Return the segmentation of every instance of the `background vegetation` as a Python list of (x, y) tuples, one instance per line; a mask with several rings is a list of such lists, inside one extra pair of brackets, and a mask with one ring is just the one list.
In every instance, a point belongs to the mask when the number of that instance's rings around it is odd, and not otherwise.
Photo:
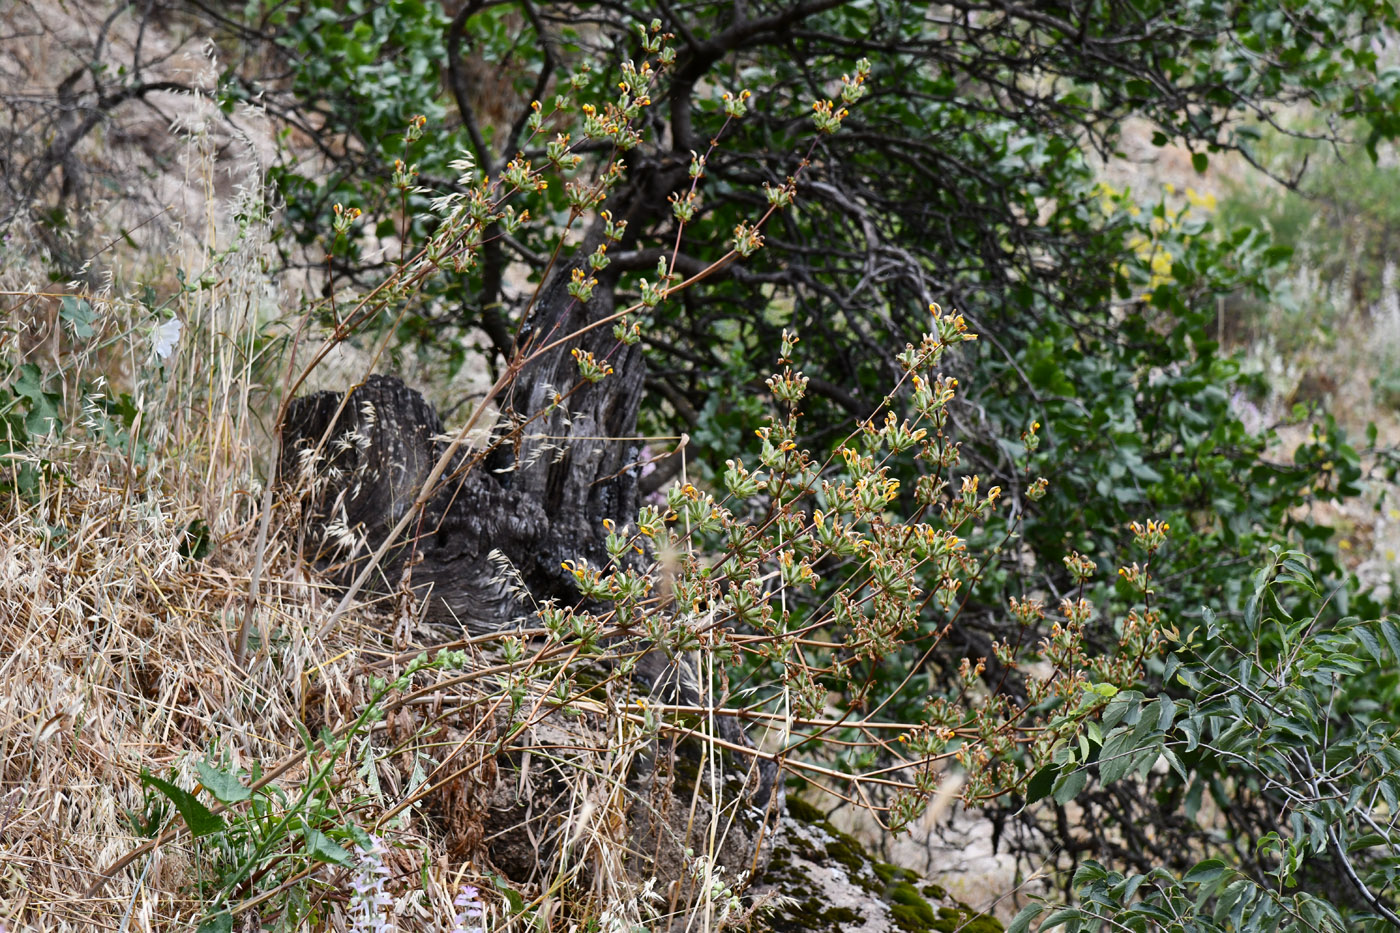
[[(560, 5), (306, 0), (226, 10), (193, 2), (93, 9), (43, 55), (7, 52), (4, 125), (5, 426), (9, 677), (51, 672), (8, 693), (27, 737), (3, 775), (33, 865), (7, 915), (19, 925), (61, 915), (59, 890), (87, 890), (33, 826), (66, 782), (103, 791), (64, 820), (102, 842), (79, 870), (123, 877), (121, 922), (346, 926), (381, 916), (379, 870), (395, 860), (393, 910), (445, 929), (490, 922), (658, 925), (665, 921), (622, 870), (624, 841), (594, 829), (589, 858), (558, 855), (530, 884), (465, 868), (470, 830), (412, 815), (402, 800), (454, 792), (439, 745), (476, 749), (474, 776), (504, 739), (395, 719), (433, 684), (469, 683), (453, 709), (507, 711), (596, 703), (637, 750), (694, 722), (620, 714), (631, 688), (573, 665), (623, 665), (650, 644), (697, 654), (714, 702), (806, 728), (792, 753), (773, 754), (794, 797), (868, 814), (867, 837), (944, 812), (951, 796), (986, 816), (994, 844), (1051, 885), (1004, 892), (1002, 917), (1023, 929), (1388, 929), (1397, 919), (1397, 629), (1386, 565), (1397, 305), (1386, 202), (1400, 89), (1390, 61), (1394, 12), (1382, 2), (915, 5), (881, 2)], [(414, 664), (413, 600), (403, 591), (390, 621), (319, 593), (300, 551), (295, 509), (270, 492), (281, 417), (298, 386), (346, 387), (373, 369), (413, 373), (449, 423), (494, 431), (474, 470), (527, 470), (533, 418), (567, 433), (587, 404), (628, 412), (607, 433), (636, 482), (630, 514), (581, 513), (575, 554), (513, 560), (547, 645), (496, 647), (530, 674), (485, 677), (457, 645)], [(692, 893), (707, 926), (766, 921), (703, 852)], [(544, 383), (528, 364), (563, 337), (578, 361), (544, 415), (527, 405)], [(142, 106), (185, 128), (180, 153), (121, 127)], [(181, 228), (168, 224), (164, 185), (183, 172), (204, 190)], [(16, 36), (57, 36), (49, 10), (26, 2), (5, 23)], [(1126, 151), (1147, 152), (1148, 168), (1125, 173)], [(133, 729), (161, 739), (122, 754)], [(332, 352), (346, 368), (304, 372)]]

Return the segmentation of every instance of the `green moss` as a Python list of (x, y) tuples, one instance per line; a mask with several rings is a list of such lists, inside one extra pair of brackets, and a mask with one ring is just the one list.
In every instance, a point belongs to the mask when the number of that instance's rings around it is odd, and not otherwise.
[(834, 837), (833, 841), (826, 845), (826, 855), (846, 867), (853, 873), (858, 873), (870, 860), (864, 849), (857, 840), (847, 834), (840, 832), (827, 822), (819, 826)]
[(916, 908), (907, 905), (897, 904), (891, 907), (891, 916), (896, 926), (911, 933), (926, 933), (930, 928), (930, 921), (924, 917), (923, 913)]
[(937, 912), (937, 918), (931, 921), (929, 929), (943, 933), (1003, 933), (1003, 925), (991, 916), (976, 913), (959, 901), (958, 908), (942, 907)]
[(862, 922), (863, 916), (854, 909), (843, 907), (826, 908), (823, 902), (816, 898), (810, 898), (801, 902), (788, 905), (783, 911), (770, 917), (768, 926), (779, 933), (835, 933)]
[(884, 862), (872, 862), (873, 869), (882, 882), (889, 884), (896, 880), (912, 882), (918, 880), (918, 874), (911, 869), (903, 868)]
[(922, 933), (935, 928), (936, 920), (933, 909), (911, 884), (901, 881), (894, 884), (889, 891), (889, 896), (893, 904), (890, 909), (892, 918), (899, 927), (911, 933)]
[(811, 824), (821, 823), (825, 821), (825, 816), (818, 808), (797, 796), (790, 794), (787, 798), (787, 808), (789, 815), (800, 822)]
[(921, 889), (923, 894), (927, 897), (936, 900), (942, 900), (946, 899), (948, 895), (946, 889), (941, 886), (934, 884), (928, 884)]
[(961, 933), (1004, 933), (1004, 927), (1002, 923), (993, 917), (983, 914), (975, 914), (961, 926)]

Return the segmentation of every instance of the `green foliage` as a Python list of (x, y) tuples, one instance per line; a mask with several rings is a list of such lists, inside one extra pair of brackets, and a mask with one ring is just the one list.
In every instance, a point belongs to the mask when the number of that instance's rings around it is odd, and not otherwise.
[[(443, 38), (446, 22), (440, 5), (419, 0), (396, 0), (386, 3), (353, 0), (347, 3), (316, 3), (297, 9), (284, 4), (269, 4), (268, 25), (283, 28), (282, 43), (295, 58), (292, 91), (302, 100), (328, 102), (323, 114), (330, 132), (343, 133), (357, 145), (357, 173), (376, 180), (369, 186), (338, 175), (322, 180), (279, 161), (271, 169), (268, 180), (277, 187), (286, 202), (288, 228), (308, 244), (318, 236), (333, 203), (356, 207), (388, 222), (385, 234), (397, 233), (389, 217), (401, 195), (382, 183), (385, 169), (396, 158), (415, 161), (422, 158), (440, 170), (457, 152), (434, 136), (422, 141), (411, 153), (402, 133), (413, 117), (422, 115), (437, 125), (445, 113), (437, 78), (446, 61)], [(420, 197), (410, 196), (408, 216), (420, 215), (425, 205)], [(413, 232), (421, 238), (424, 227)]]
[(41, 473), (52, 468), (50, 462), (28, 453), (46, 438), (63, 433), (63, 422), (60, 416), (62, 399), (58, 393), (46, 388), (44, 376), (36, 364), (26, 363), (14, 370), (8, 385), (0, 388), (0, 453), (6, 462), (0, 474), (0, 493), (16, 493), (30, 499), (39, 491)]
[[(1165, 869), (1128, 875), (1091, 861), (1080, 866), (1073, 879), (1079, 906), (1053, 913), (1039, 929), (1094, 930), (1103, 920), (1136, 931), (1183, 923), (1196, 930), (1388, 930), (1400, 922), (1394, 909), (1400, 890), (1400, 827), (1400, 731), (1389, 714), (1400, 702), (1400, 618), (1338, 618), (1301, 553), (1276, 549), (1256, 575), (1239, 620), (1231, 623), (1206, 612), (1203, 624), (1177, 638), (1162, 675), (1173, 692), (1150, 697), (1133, 690), (1117, 694), (1079, 743), (1060, 750), (1056, 797), (1062, 804), (1076, 797), (1091, 772), (1105, 787), (1166, 765), (1187, 791), (1175, 797), (1187, 820), (1204, 819), (1200, 800), (1208, 793), (1222, 812), (1229, 812), (1243, 795), (1262, 795), (1274, 809), (1274, 830), (1254, 842), (1262, 877), (1240, 864), (1238, 838), (1223, 841), (1180, 878)], [(1029, 906), (1009, 929), (1021, 930), (1046, 909), (1040, 904)]]
[[(352, 869), (357, 864), (351, 846), (366, 854), (377, 846), (367, 830), (344, 816), (367, 802), (361, 798), (346, 799), (341, 766), (348, 755), (358, 755), (357, 770), (372, 772), (377, 766), (377, 753), (365, 734), (383, 716), (387, 698), (410, 687), (419, 672), (461, 669), (466, 659), (462, 652), (439, 651), (430, 659), (420, 655), (392, 682), (372, 678), (370, 698), (356, 719), (315, 739), (305, 732), (306, 776), (291, 789), (264, 778), (257, 764), (247, 775), (211, 758), (196, 763), (200, 784), (219, 805), (216, 812), (174, 782), (143, 773), (141, 782), (170, 800), (192, 838), (197, 839), (209, 877), (203, 895), (207, 917), (201, 929), (227, 929), (226, 923), (268, 892), (275, 896), (280, 929), (295, 930), (325, 912), (310, 891), (319, 884), (311, 870), (318, 863)], [(145, 836), (154, 833), (163, 812), (148, 799)]]
[[(809, 147), (799, 115), (811, 112), (811, 72), (847, 67), (851, 47), (822, 37), (849, 37), (871, 55), (870, 93), (848, 105), (855, 131), (819, 140), (802, 211), (784, 214), (778, 231), (785, 251), (752, 257), (758, 288), (739, 277), (713, 276), (702, 294), (682, 302), (645, 302), (650, 322), (640, 340), (669, 387), (642, 414), (644, 433), (692, 436), (701, 477), (718, 483), (733, 452), (762, 422), (762, 378), (783, 327), (804, 335), (805, 368), (820, 387), (806, 403), (808, 432), (826, 437), (879, 404), (898, 348), (919, 336), (918, 308), (937, 295), (956, 297), (987, 341), (970, 365), (982, 375), (967, 402), (979, 426), (965, 438), (989, 476), (1021, 500), (1017, 437), (1031, 421), (1046, 425), (1031, 472), (1057, 480), (1023, 517), (1020, 532), (1058, 589), (1060, 558), (1072, 549), (1107, 560), (1121, 528), (1146, 511), (1180, 529), (1158, 570), (1179, 583), (1161, 595), (1175, 616), (1222, 604), (1234, 590), (1234, 566), (1295, 535), (1309, 540), (1331, 574), (1338, 566), (1317, 547), (1331, 533), (1298, 518), (1306, 505), (1349, 493), (1359, 477), (1355, 447), (1331, 426), (1289, 466), (1262, 458), (1271, 437), (1250, 434), (1232, 400), (1253, 392), (1251, 378), (1207, 336), (1219, 299), (1246, 295), (1265, 300), (1287, 255), (1255, 228), (1219, 225), (1207, 209), (1178, 209), (1173, 198), (1107, 190), (1098, 182), (1084, 139), (1112, 148), (1120, 119), (1137, 113), (1157, 122), (1157, 143), (1184, 142), (1204, 170), (1208, 151), (1254, 147), (1258, 133), (1232, 109), (1260, 102), (1305, 100), (1330, 109), (1352, 89), (1363, 105), (1347, 112), (1384, 129), (1398, 93), (1366, 41), (1394, 12), (1381, 3), (1339, 0), (1281, 16), (1276, 4), (1135, 3), (1131, 13), (1162, 25), (1124, 40), (1115, 16), (1055, 14), (1022, 25), (1011, 15), (996, 25), (997, 47), (900, 4), (844, 4), (812, 16), (790, 52), (758, 44), (720, 59), (706, 88), (673, 87), (697, 140), (726, 134), (684, 203), (687, 250), (702, 264), (718, 257), (750, 214), (753, 163), (779, 182)], [(481, 10), (466, 21), (472, 70), (504, 75), (494, 120), (484, 111), (486, 88), (474, 84), (465, 98), (425, 77), (453, 67), (441, 13), (416, 2), (375, 6), (311, 0), (289, 15), (278, 40), (292, 56), (295, 96), (325, 102), (328, 135), (356, 143), (356, 155), (327, 177), (288, 160), (278, 170), (290, 229), (306, 243), (318, 236), (333, 203), (363, 206), (376, 237), (351, 237), (333, 251), (341, 273), (355, 276), (360, 250), (390, 234), (421, 244), (438, 223), (417, 187), (388, 185), (396, 158), (426, 184), (455, 191), (453, 162), (467, 151), (487, 171), (516, 155), (545, 157), (545, 139), (524, 122), (532, 96), (550, 113), (552, 94), (607, 100), (637, 45), (631, 22), (605, 21), (591, 41), (545, 14), (528, 22), (507, 5)], [(489, 363), (499, 366), (526, 306), (505, 301), (489, 236), (483, 262), (428, 283), (400, 328), (409, 343), (430, 343), (448, 321), (485, 327)], [(542, 191), (541, 222), (512, 229), (515, 257), (551, 256), (570, 209), (566, 183)], [(618, 249), (668, 248), (677, 238), (662, 190), (651, 205), (622, 204), (634, 219)], [(1011, 107), (998, 101), (999, 72), (1024, 58), (1067, 84)], [(1013, 567), (995, 565), (978, 580), (979, 603), (995, 606), (1024, 591)], [(724, 17), (696, 8), (668, 26), (694, 38), (724, 35)], [(677, 157), (658, 139), (624, 161), (633, 176), (659, 176), (653, 160)], [(996, 619), (970, 611), (963, 624), (997, 638)], [(758, 89), (740, 122), (729, 113), (742, 86)], [(425, 114), (430, 129), (408, 138), (400, 132), (412, 114)], [(1086, 66), (1084, 49), (1101, 39), (1114, 54)], [(636, 287), (603, 274), (600, 287), (630, 298)], [(560, 130), (579, 132), (578, 120), (563, 113)], [(1092, 599), (1112, 603), (1112, 589), (1098, 586)], [(1161, 63), (1160, 75), (1137, 71), (1147, 61)], [(699, 66), (681, 42), (681, 65)], [(460, 362), (462, 346), (441, 349)]]
[[(295, 17), (276, 7), (279, 46), (293, 56), (293, 93), (326, 117), (327, 152), (347, 152), (328, 176), (289, 159), (277, 169), (291, 232), (305, 245), (325, 236), (332, 288), (372, 277), (380, 245), (399, 239), (402, 262), (351, 314), (328, 316), (337, 341), (372, 324), (427, 343), (449, 322), (485, 331), (489, 366), (520, 372), (519, 336), (558, 257), (573, 266), (569, 305), (603, 302), (620, 347), (641, 340), (655, 377), (644, 433), (691, 436), (699, 452), (693, 476), (627, 528), (608, 527), (608, 566), (567, 561), (579, 594), (609, 611), (541, 610), (552, 639), (596, 657), (612, 631), (726, 664), (761, 705), (816, 722), (834, 688), (847, 712), (870, 708), (919, 727), (907, 736), (916, 766), (951, 758), (970, 772), (969, 796), (990, 798), (1016, 790), (1064, 806), (1100, 782), (1140, 780), (1163, 758), (1195, 801), (1208, 789), (1224, 807), (1244, 751), (1205, 755), (1200, 735), (1223, 747), (1258, 730), (1246, 783), (1262, 794), (1295, 760), (1268, 755), (1280, 733), (1250, 714), (1251, 691), (1304, 674), (1293, 660), (1322, 645), (1306, 625), (1270, 652), (1259, 609), (1275, 578), (1301, 574), (1282, 551), (1251, 593), (1237, 570), (1280, 544), (1306, 543), (1319, 553), (1318, 576), (1335, 580), (1340, 568), (1320, 547), (1331, 531), (1299, 517), (1308, 505), (1356, 494), (1361, 456), (1332, 419), (1323, 419), (1289, 465), (1263, 456), (1274, 438), (1247, 430), (1235, 404), (1258, 386), (1212, 339), (1210, 324), (1224, 298), (1268, 299), (1289, 251), (1252, 227), (1225, 224), (1204, 205), (1105, 188), (1089, 151), (1111, 152), (1128, 116), (1153, 121), (1157, 145), (1183, 144), (1200, 173), (1222, 149), (1252, 153), (1258, 135), (1240, 112), (1306, 101), (1339, 118), (1365, 118), (1372, 148), (1395, 132), (1400, 88), (1370, 49), (1369, 36), (1397, 22), (1389, 5), (1351, 0), (1323, 4), (1109, 3), (1109, 9), (1006, 11), (977, 31), (898, 3), (841, 3), (729, 44), (731, 10), (688, 9), (673, 23), (685, 51), (643, 81), (633, 59), (656, 53), (649, 9), (601, 21), (586, 42), (575, 27), (497, 6), (468, 16), (476, 61), (509, 66), (498, 115), (421, 77), (462, 66), (440, 12), (416, 3), (371, 5), (312, 0)], [(1083, 903), (1051, 918), (1065, 925), (1177, 890), (1084, 868)], [(687, 557), (676, 584), (680, 621), (644, 609), (653, 581), (630, 561), (656, 535)], [(1177, 530), (1110, 584), (1094, 568), (1120, 555), (1128, 522), (1147, 515)], [(923, 340), (932, 294), (955, 296), (969, 319), (934, 312), (935, 329), (955, 319), (985, 339), (944, 358)], [(858, 55), (869, 55), (869, 89), (831, 102), (813, 88)], [(934, 788), (927, 771), (885, 797), (890, 824), (908, 823)], [(1016, 672), (1035, 656), (1058, 663), (1071, 684), (1056, 696)], [(1158, 667), (1150, 644), (1206, 619), (1199, 639)], [(1211, 898), (1238, 878), (1208, 863), (1178, 882)], [(859, 742), (830, 769), (858, 783), (880, 754)], [(1243, 658), (1211, 622), (1244, 603)], [(580, 385), (610, 378), (608, 358), (575, 348)], [(607, 227), (573, 257), (564, 241), (582, 218)], [(1155, 680), (1194, 694), (1129, 689), (1141, 660)], [(515, 294), (501, 284), (508, 260), (529, 266), (530, 283)], [(1063, 621), (1046, 626), (1040, 593), (1064, 594)], [(1310, 918), (1314, 900), (1270, 895), (1280, 910)], [(968, 392), (928, 362), (978, 374)], [(1371, 612), (1366, 598), (1340, 589), (1332, 605)], [(686, 266), (706, 287), (671, 298)], [(766, 381), (767, 362), (781, 342), (786, 370)], [(737, 459), (756, 430), (758, 470)], [(980, 683), (995, 694), (981, 709), (964, 702)], [(1011, 736), (1031, 722), (1044, 731), (1020, 748)], [(668, 95), (670, 123), (641, 104)], [(1317, 654), (1307, 676), (1340, 663)], [(796, 632), (824, 639), (799, 651)], [(576, 685), (558, 677), (562, 704)], [(1291, 703), (1321, 689), (1308, 680)]]

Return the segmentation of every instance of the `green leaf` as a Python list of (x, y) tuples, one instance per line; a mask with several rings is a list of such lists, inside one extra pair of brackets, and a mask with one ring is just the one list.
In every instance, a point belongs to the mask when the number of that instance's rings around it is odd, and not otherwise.
[(155, 788), (171, 800), (193, 836), (201, 837), (222, 831), (225, 827), (223, 819), (213, 813), (190, 793), (169, 782), (156, 777), (143, 769), (141, 780), (142, 784)]
[(303, 824), (303, 833), (307, 854), (312, 860), (348, 867), (354, 865), (354, 857), (345, 849), (333, 841), (324, 833), (308, 825)]
[(44, 391), (42, 387), (43, 377), (36, 365), (32, 363), (26, 363), (19, 368), (19, 375), (11, 386), (14, 393), (26, 399), (29, 404), (29, 413), (24, 422), (26, 432), (32, 439), (46, 436), (52, 431), (61, 430), (62, 424), (59, 418), (58, 406), (60, 399), (58, 395)]
[(1187, 739), (1183, 750), (1189, 753), (1194, 750), (1200, 743), (1201, 722), (1202, 718), (1198, 712), (1180, 721), (1178, 727)]
[(1063, 774), (1055, 783), (1053, 791), (1054, 800), (1059, 804), (1063, 805), (1074, 799), (1084, 787), (1088, 778), (1087, 770), (1083, 768), (1077, 768)]
[(1224, 862), (1218, 859), (1208, 859), (1199, 863), (1186, 874), (1182, 879), (1184, 883), (1206, 884), (1214, 881), (1221, 877), (1227, 869)]
[(1119, 723), (1141, 698), (1141, 694), (1137, 691), (1129, 690), (1120, 692), (1109, 702), (1101, 717), (1103, 729), (1111, 729)]
[(231, 913), (228, 909), (224, 909), (206, 919), (196, 928), (196, 933), (232, 933), (233, 927), (233, 918)]
[(1188, 777), (1188, 773), (1186, 769), (1175, 752), (1170, 748), (1164, 746), (1161, 750), (1161, 754), (1172, 768), (1181, 778), (1184, 782)]
[(1397, 625), (1393, 618), (1387, 618), (1379, 621), (1378, 626), (1394, 657), (1400, 662), (1400, 625)]
[(1163, 732), (1170, 730), (1176, 711), (1174, 700), (1164, 694), (1158, 700), (1157, 730)]
[(1106, 737), (1098, 762), (1100, 782), (1106, 786), (1116, 782), (1124, 776), (1131, 767), (1133, 746), (1132, 741), (1132, 731), (1126, 727), (1120, 727)]
[(1207, 170), (1209, 161), (1207, 155), (1202, 152), (1197, 152), (1192, 154), (1192, 163), (1193, 167), (1197, 173), (1204, 174)]
[(1059, 768), (1054, 765), (1048, 765), (1036, 773), (1027, 784), (1026, 799), (1027, 806), (1039, 802), (1051, 793)]
[(240, 782), (235, 774), (220, 770), (206, 760), (198, 763), (197, 768), (202, 786), (210, 792), (219, 802), (228, 805), (248, 800), (251, 796), (251, 791)]
[(1354, 627), (1351, 632), (1374, 660), (1381, 663), (1385, 661), (1384, 652), (1380, 642), (1375, 633), (1370, 630), (1367, 624), (1363, 623)]
[(346, 828), (346, 832), (352, 841), (361, 849), (368, 852), (374, 845), (374, 840), (369, 833), (357, 824), (351, 823)]
[(1389, 846), (1392, 844), (1390, 839), (1385, 835), (1374, 833), (1370, 833), (1362, 836), (1348, 844), (1347, 851), (1352, 852), (1377, 846)]
[(184, 558), (195, 560), (201, 560), (212, 551), (211, 532), (205, 521), (201, 518), (196, 518), (188, 524), (184, 530), (178, 552)]
[(74, 337), (85, 340), (93, 336), (95, 331), (94, 324), (96, 316), (89, 303), (85, 300), (66, 295), (62, 300), (60, 310), (60, 318), (64, 324)]
[(1065, 908), (1057, 911), (1048, 917), (1040, 929), (1047, 930), (1059, 926), (1066, 926), (1072, 929), (1078, 929), (1081, 921), (1086, 919), (1086, 915), (1080, 910), (1073, 908)]
[(509, 906), (510, 916), (520, 915), (525, 909), (526, 905), (524, 898), (507, 883), (505, 879), (493, 874), (489, 876), (494, 886), (506, 900)]
[(1092, 860), (1087, 860), (1076, 869), (1073, 876), (1072, 883), (1074, 887), (1079, 888), (1090, 883), (1108, 878), (1108, 873), (1101, 864)]
[(1012, 920), (1004, 933), (1028, 933), (1031, 922), (1039, 916), (1046, 909), (1040, 904), (1030, 904), (1021, 910)]

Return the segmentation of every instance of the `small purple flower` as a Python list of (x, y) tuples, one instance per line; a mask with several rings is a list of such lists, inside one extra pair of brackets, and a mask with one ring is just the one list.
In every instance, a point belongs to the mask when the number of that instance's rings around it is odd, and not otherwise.
[(388, 909), (393, 905), (393, 899), (383, 888), (390, 871), (382, 861), (388, 850), (378, 837), (370, 836), (372, 843), (368, 851), (362, 848), (357, 858), (357, 871), (349, 884), (354, 892), (351, 899), (349, 911), (352, 933), (391, 933), (393, 927), (388, 916)]
[(461, 891), (454, 900), (454, 906), (459, 909), (455, 916), (451, 933), (484, 933), (484, 927), (478, 922), (469, 926), (469, 921), (479, 921), (485, 916), (484, 904), (479, 898), (479, 891), (474, 885), (464, 885)]

